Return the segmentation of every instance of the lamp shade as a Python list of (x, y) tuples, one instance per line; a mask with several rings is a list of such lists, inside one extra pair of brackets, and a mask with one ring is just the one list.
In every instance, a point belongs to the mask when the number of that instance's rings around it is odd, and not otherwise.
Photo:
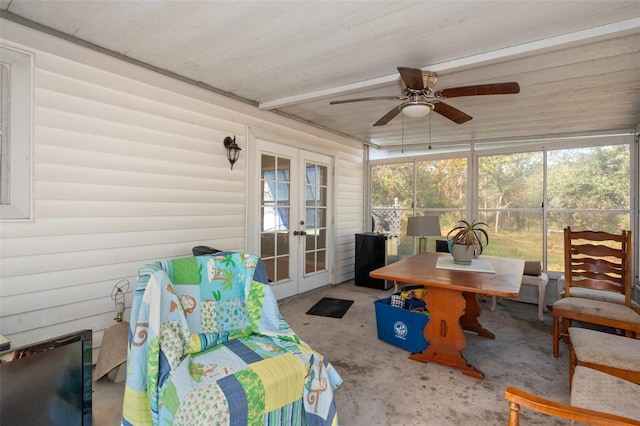
[(441, 236), (441, 230), (439, 222), (439, 218), (436, 216), (415, 216), (408, 218), (407, 227), (407, 236)]

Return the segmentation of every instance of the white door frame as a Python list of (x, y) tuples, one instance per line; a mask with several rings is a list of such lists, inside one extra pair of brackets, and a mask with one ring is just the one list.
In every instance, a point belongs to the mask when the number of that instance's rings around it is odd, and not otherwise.
[[(327, 282), (320, 285), (331, 284), (335, 273), (335, 205), (334, 201), (335, 193), (335, 155), (311, 150), (299, 147), (301, 143), (254, 128), (249, 128), (247, 138), (247, 225), (246, 247), (248, 252), (260, 254), (260, 225), (261, 221), (260, 212), (260, 203), (262, 188), (256, 184), (260, 179), (260, 165), (261, 161), (259, 147), (261, 141), (283, 147), (283, 151), (295, 150), (304, 153), (321, 155), (329, 159), (329, 164), (327, 206), (327, 240), (326, 263), (328, 271), (328, 277)], [(304, 292), (304, 286), (301, 286), (296, 277), (292, 277), (290, 282), (271, 286), (278, 300)], [(300, 258), (297, 263), (297, 268), (302, 268), (303, 263)], [(301, 269), (296, 276), (301, 276), (305, 272)], [(298, 228), (290, 225), (292, 231)]]

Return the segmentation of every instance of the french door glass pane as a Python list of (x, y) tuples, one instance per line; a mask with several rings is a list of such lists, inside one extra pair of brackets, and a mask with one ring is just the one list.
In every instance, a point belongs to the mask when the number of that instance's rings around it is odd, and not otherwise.
[(280, 180), (284, 182), (290, 182), (290, 160), (286, 158), (278, 157), (277, 160), (277, 165), (278, 175), (280, 176)]
[(306, 233), (305, 240), (305, 274), (309, 274), (320, 271), (326, 270), (326, 264), (325, 260), (326, 254), (326, 240), (327, 236), (326, 229), (327, 189), (327, 167), (322, 165), (306, 162), (305, 171), (305, 229)]
[(261, 159), (261, 180), (262, 186), (260, 256), (265, 263), (268, 276), (271, 281), (277, 281), (289, 278), (289, 258), (290, 200), (290, 160), (272, 155), (262, 154)]
[(317, 244), (317, 249), (326, 249), (327, 232), (325, 227), (325, 229), (320, 229), (318, 233)]
[(264, 263), (267, 276), (270, 281), (273, 281), (273, 277), (275, 277), (275, 260), (274, 256), (269, 258), (264, 258), (262, 259)]
[(305, 236), (306, 252), (315, 251), (316, 247), (316, 242), (317, 236), (313, 233), (309, 231), (308, 230), (306, 237)]
[(276, 272), (275, 276), (277, 281), (281, 281), (290, 278), (289, 270), (290, 260), (290, 256), (279, 256), (275, 259), (276, 261)]
[(275, 257), (275, 249), (276, 239), (272, 238), (273, 234), (269, 233), (261, 233), (260, 240), (261, 238), (260, 245), (260, 256), (263, 260), (268, 258)]
[(327, 208), (325, 207), (319, 207), (318, 210), (318, 224), (319, 228), (321, 228), (326, 229), (327, 225)]
[(290, 254), (289, 239), (289, 232), (278, 232), (276, 237), (277, 247), (277, 255), (280, 257)]
[(326, 270), (327, 267), (326, 262), (326, 251), (322, 251), (320, 250), (316, 252), (317, 256), (317, 260), (316, 258), (317, 265), (316, 270)]

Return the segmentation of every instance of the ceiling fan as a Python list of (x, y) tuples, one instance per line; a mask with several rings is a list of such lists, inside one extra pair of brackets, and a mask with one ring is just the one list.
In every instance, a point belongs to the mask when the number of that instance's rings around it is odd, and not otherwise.
[(423, 117), (433, 111), (459, 124), (469, 121), (473, 117), (443, 102), (443, 99), (468, 96), (504, 94), (516, 94), (520, 92), (520, 88), (518, 82), (509, 82), (458, 87), (434, 91), (434, 86), (437, 80), (437, 73), (414, 68), (398, 67), (404, 86), (404, 96), (391, 96), (373, 97), (331, 101), (329, 105), (375, 100), (400, 100), (404, 102), (392, 109), (376, 122), (372, 126), (381, 126), (385, 125), (402, 112), (406, 116), (414, 118)]

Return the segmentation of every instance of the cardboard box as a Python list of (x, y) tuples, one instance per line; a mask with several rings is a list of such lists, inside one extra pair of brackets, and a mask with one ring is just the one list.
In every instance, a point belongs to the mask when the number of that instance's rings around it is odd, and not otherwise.
[[(374, 301), (376, 315), (377, 331), (379, 339), (404, 349), (413, 353), (420, 352), (426, 348), (427, 343), (424, 337), (424, 329), (429, 319), (427, 314), (420, 312), (413, 312), (408, 309), (392, 306), (390, 305), (391, 297)], [(415, 302), (407, 299), (406, 303), (410, 305), (417, 305), (421, 302)]]

